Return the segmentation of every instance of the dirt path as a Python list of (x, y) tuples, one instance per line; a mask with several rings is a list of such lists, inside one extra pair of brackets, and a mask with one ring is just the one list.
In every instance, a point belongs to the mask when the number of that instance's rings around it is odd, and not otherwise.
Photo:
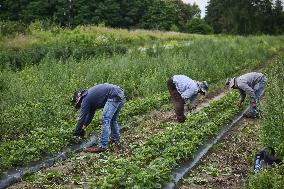
[(222, 140), (222, 141), (217, 144), (210, 150), (209, 155), (206, 156), (195, 169), (189, 173), (188, 177), (183, 180), (182, 185), (178, 188), (183, 189), (191, 188), (189, 189), (206, 189), (210, 188), (223, 189), (237, 189), (246, 187), (246, 179), (249, 173), (253, 171), (253, 155), (258, 148), (259, 144), (258, 138), (259, 134), (259, 129), (261, 120), (242, 119)]

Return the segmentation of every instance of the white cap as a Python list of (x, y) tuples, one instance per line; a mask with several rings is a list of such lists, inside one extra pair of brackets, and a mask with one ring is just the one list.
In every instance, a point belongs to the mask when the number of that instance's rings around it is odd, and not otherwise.
[(199, 86), (201, 91), (205, 93), (207, 93), (209, 88), (209, 86), (207, 82), (206, 81), (202, 81), (202, 82), (199, 81), (197, 82)]

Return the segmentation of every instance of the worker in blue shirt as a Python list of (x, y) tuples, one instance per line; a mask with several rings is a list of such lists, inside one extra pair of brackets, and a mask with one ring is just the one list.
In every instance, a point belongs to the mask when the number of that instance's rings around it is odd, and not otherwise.
[(112, 143), (119, 143), (120, 139), (120, 130), (119, 126), (117, 122), (118, 115), (123, 105), (125, 96), (123, 89), (118, 86), (112, 84), (104, 83), (95, 86), (87, 90), (83, 91), (76, 91), (73, 96), (72, 101), (73, 104), (76, 109), (80, 109), (80, 112), (76, 127), (74, 134), (76, 136), (84, 137), (85, 133), (84, 129), (89, 125), (93, 118), (96, 111), (99, 109), (103, 108), (103, 111), (101, 119), (102, 131), (98, 147), (90, 147), (85, 150), (88, 152), (92, 152), (97, 153), (105, 151), (107, 149), (109, 141), (109, 136)]
[(191, 110), (195, 109), (196, 107), (196, 101), (198, 94), (200, 94), (205, 95), (205, 94), (208, 90), (208, 85), (206, 81), (201, 81), (203, 82), (193, 80), (190, 78), (184, 75), (174, 75), (173, 77), (169, 79), (167, 83), (169, 92), (175, 109), (175, 112), (177, 119), (178, 122), (183, 122), (187, 119), (186, 118), (184, 114), (184, 105), (188, 105), (191, 104)]

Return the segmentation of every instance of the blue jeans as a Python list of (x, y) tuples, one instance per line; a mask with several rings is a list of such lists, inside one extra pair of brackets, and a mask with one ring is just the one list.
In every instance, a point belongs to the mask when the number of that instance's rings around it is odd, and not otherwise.
[(106, 148), (108, 147), (109, 137), (110, 137), (112, 141), (119, 142), (120, 140), (120, 128), (117, 122), (118, 115), (123, 105), (124, 101), (124, 99), (116, 98), (111, 98), (113, 99), (108, 99), (104, 107), (101, 120), (102, 129), (102, 133), (100, 139), (99, 146), (102, 148)]
[(266, 77), (263, 77), (258, 84), (255, 85), (253, 89), (254, 89), (256, 97), (256, 99), (250, 98), (250, 110), (249, 110), (252, 115), (256, 116), (257, 112), (255, 108), (252, 107), (252, 103), (255, 102), (256, 102), (258, 106), (260, 102), (260, 97), (263, 95), (264, 89), (267, 79)]

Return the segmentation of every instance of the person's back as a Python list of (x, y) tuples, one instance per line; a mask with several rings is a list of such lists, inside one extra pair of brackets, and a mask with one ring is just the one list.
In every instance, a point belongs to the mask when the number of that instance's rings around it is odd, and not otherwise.
[(173, 77), (173, 81), (175, 84), (178, 90), (181, 94), (187, 90), (190, 89), (190, 90), (198, 92), (198, 86), (196, 82), (197, 81), (195, 81), (188, 77), (184, 75), (174, 75)]
[(107, 99), (117, 97), (115, 96), (119, 96), (122, 99), (124, 95), (123, 90), (119, 87), (115, 85), (106, 83), (102, 84), (99, 84), (87, 90), (86, 93), (87, 93), (85, 98), (83, 98), (82, 104), (87, 103), (89, 103), (92, 108), (92, 109), (96, 110), (97, 109), (103, 108), (107, 100)]
[(110, 136), (111, 142), (119, 143), (120, 139), (120, 129), (117, 120), (119, 112), (123, 105), (124, 101), (124, 91), (118, 86), (111, 84), (105, 83), (103, 84), (99, 84), (87, 90), (82, 92), (78, 91), (75, 92), (72, 101), (76, 109), (80, 109), (80, 113), (74, 133), (75, 137), (76, 136), (84, 137), (85, 133), (84, 129), (90, 124), (95, 114), (96, 110), (103, 108), (102, 118), (101, 116), (102, 133), (100, 138), (99, 147), (91, 147), (86, 149), (87, 152), (94, 152), (96, 153), (105, 151), (107, 149)]
[(225, 84), (228, 88), (237, 89), (239, 90), (240, 96), (240, 100), (236, 103), (239, 108), (244, 101), (246, 97), (246, 93), (250, 95), (250, 109), (248, 113), (244, 114), (245, 117), (250, 118), (256, 118), (257, 116), (257, 110), (256, 112), (257, 107), (257, 103), (259, 103), (261, 95), (263, 94), (267, 78), (261, 73), (254, 72), (250, 72), (250, 73), (245, 74), (238, 77), (230, 78), (226, 80)]
[(252, 88), (257, 84), (258, 84), (264, 75), (261, 73), (253, 72), (251, 72), (240, 76), (236, 78), (237, 85), (241, 86), (241, 85), (245, 84), (251, 87)]
[(184, 114), (184, 107), (185, 103), (187, 105), (191, 104), (191, 106), (190, 110), (192, 110), (196, 108), (196, 99), (199, 93), (205, 95), (205, 94), (208, 90), (208, 85), (206, 81), (201, 82), (193, 80), (190, 78), (184, 75), (174, 75), (174, 76), (170, 78), (167, 82), (168, 89), (174, 106), (177, 119), (178, 122), (183, 122), (187, 119), (186, 118)]

